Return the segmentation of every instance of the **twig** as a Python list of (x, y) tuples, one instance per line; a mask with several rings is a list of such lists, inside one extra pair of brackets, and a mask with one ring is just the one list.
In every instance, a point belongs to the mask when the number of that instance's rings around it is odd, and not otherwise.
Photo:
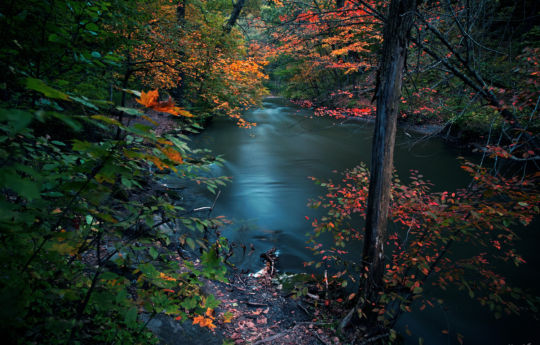
[(365, 339), (358, 344), (361, 345), (366, 345), (370, 343), (372, 343), (378, 340), (385, 338), (389, 336), (389, 333), (385, 333), (377, 336), (372, 337), (367, 339)]
[(304, 321), (294, 321), (295, 325), (331, 325), (334, 323), (330, 322), (322, 322)]
[(206, 207), (201, 207), (193, 209), (193, 212), (197, 212), (206, 210), (210, 210), (211, 212), (212, 208), (208, 206), (204, 206)]
[(268, 307), (268, 305), (267, 304), (252, 302), (247, 301), (246, 304), (246, 305), (254, 307)]
[(325, 299), (328, 300), (328, 289), (329, 291), (328, 286), (328, 281), (327, 270), (325, 270), (324, 275), (325, 289), (326, 287), (325, 295)]
[(221, 190), (218, 190), (218, 192), (214, 200), (208, 215), (209, 216), (211, 212), (212, 212), (219, 197), (221, 193)]
[(319, 296), (308, 292), (307, 291), (306, 295), (311, 298), (317, 300), (319, 300)]
[(231, 286), (241, 291), (244, 291), (245, 293), (246, 289), (242, 288), (241, 288), (233, 284), (230, 284)]
[(319, 341), (325, 345), (330, 345), (325, 341), (323, 340), (315, 330), (312, 330), (312, 332), (316, 337)]
[(196, 212), (208, 210), (208, 216), (212, 212), (219, 197), (221, 193), (221, 191), (219, 190), (212, 204), (212, 206), (209, 206), (199, 207), (192, 210), (194, 212)]
[(311, 316), (311, 315), (307, 309), (300, 303), (297, 303), (297, 305), (307, 316)]
[(281, 337), (282, 336), (283, 336), (291, 330), (285, 330), (287, 331), (281, 332), (279, 333), (274, 335), (260, 340), (252, 344), (255, 345), (262, 344), (276, 339)]

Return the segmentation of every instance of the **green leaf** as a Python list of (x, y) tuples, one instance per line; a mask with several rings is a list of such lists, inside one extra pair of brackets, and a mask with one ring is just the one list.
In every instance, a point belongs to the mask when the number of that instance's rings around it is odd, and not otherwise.
[(214, 309), (219, 306), (221, 302), (218, 300), (212, 295), (208, 295), (205, 301), (205, 307), (208, 308)]
[(30, 200), (40, 197), (40, 188), (38, 184), (33, 181), (23, 178), (13, 170), (4, 171), (0, 172), (0, 181), (2, 185), (7, 187), (17, 193), (21, 196), (29, 200)]
[(154, 247), (150, 247), (149, 252), (150, 256), (155, 260), (159, 255), (159, 254), (155, 248)]
[(132, 326), (136, 323), (137, 317), (137, 308), (135, 307), (131, 307), (133, 308), (128, 309), (124, 316), (124, 320), (125, 322), (128, 326)]
[(81, 104), (82, 105), (95, 110), (99, 110), (98, 107), (93, 104), (84, 97), (81, 98), (81, 97), (70, 96), (70, 100), (71, 99), (76, 102)]
[(51, 98), (64, 100), (69, 101), (70, 99), (68, 95), (47, 85), (39, 79), (31, 78), (26, 78), (25, 83), (26, 88), (32, 90), (42, 93), (45, 96)]
[(183, 308), (190, 310), (190, 309), (194, 309), (198, 304), (197, 298), (195, 297), (191, 298), (184, 299), (180, 304)]
[(90, 117), (97, 120), (99, 120), (108, 124), (119, 126), (121, 126), (121, 123), (117, 120), (107, 116), (103, 115), (94, 115)]
[(195, 244), (193, 240), (194, 239), (188, 238), (186, 238), (186, 242), (191, 249), (194, 250), (195, 248)]
[(82, 129), (82, 125), (71, 117), (60, 113), (55, 112), (51, 112), (50, 115), (65, 123), (67, 126), (71, 127), (74, 131), (78, 132)]
[(124, 176), (121, 177), (121, 182), (126, 188), (130, 189), (132, 186), (132, 180), (127, 178)]
[(141, 110), (133, 108), (123, 107), (118, 106), (116, 109), (125, 113), (129, 115), (138, 116), (144, 115), (144, 114)]
[(98, 25), (94, 23), (89, 23), (84, 27), (89, 31), (98, 31), (99, 29)]
[(55, 33), (48, 35), (48, 41), (51, 42), (61, 42), (62, 40), (62, 38), (56, 34)]
[(126, 89), (120, 89), (123, 91), (127, 93), (133, 94), (134, 95), (138, 97), (141, 97), (141, 92), (136, 90)]
[(93, 223), (94, 219), (91, 215), (87, 215), (86, 214), (85, 219), (87, 225), (91, 225)]
[(34, 116), (28, 112), (16, 109), (0, 109), (0, 122), (7, 122), (7, 126), (3, 124), (4, 129), (8, 129), (10, 134), (15, 134), (19, 133), (22, 129), (26, 128), (32, 121)]

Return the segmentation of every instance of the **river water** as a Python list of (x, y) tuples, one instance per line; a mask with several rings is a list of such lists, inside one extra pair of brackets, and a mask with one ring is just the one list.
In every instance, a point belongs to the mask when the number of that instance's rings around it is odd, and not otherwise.
[[(306, 234), (312, 230), (307, 218), (320, 217), (324, 211), (311, 209), (306, 206), (308, 200), (324, 193), (324, 189), (314, 184), (308, 177), (327, 178), (339, 178), (332, 170), (342, 171), (363, 162), (369, 165), (370, 159), (373, 124), (356, 120), (342, 120), (314, 117), (312, 111), (298, 108), (281, 98), (266, 98), (263, 107), (246, 112), (245, 118), (258, 124), (250, 129), (239, 128), (228, 119), (217, 119), (201, 134), (194, 138), (195, 146), (207, 148), (226, 159), (225, 165), (211, 170), (215, 176), (232, 176), (233, 183), (222, 189), (213, 215), (223, 215), (234, 222), (223, 230), (223, 235), (236, 242), (256, 248), (253, 255), (237, 255), (230, 260), (240, 267), (255, 271), (261, 267), (259, 254), (273, 247), (280, 251), (280, 270), (286, 272), (306, 272), (302, 262), (313, 260), (306, 248)], [(446, 307), (407, 314), (399, 321), (398, 330), (411, 329), (413, 336), (406, 336), (406, 344), (418, 344), (418, 336), (424, 337), (426, 344), (458, 344), (456, 333), (462, 333), (465, 344), (536, 344), (538, 322), (533, 322), (529, 316), (515, 317), (497, 321), (484, 309), (468, 298), (464, 291), (445, 295)], [(396, 142), (395, 167), (403, 181), (412, 169), (416, 169), (434, 184), (433, 190), (453, 190), (467, 185), (471, 178), (459, 168), (458, 155), (468, 157), (466, 153), (448, 145), (438, 138), (418, 141), (420, 134), (399, 130)], [(523, 281), (526, 274), (538, 275), (530, 264), (519, 279)], [(449, 336), (441, 333), (445, 329), (450, 329)]]

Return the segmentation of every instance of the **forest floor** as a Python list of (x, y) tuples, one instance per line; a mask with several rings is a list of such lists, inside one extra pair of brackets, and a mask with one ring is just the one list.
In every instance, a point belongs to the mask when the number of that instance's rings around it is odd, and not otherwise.
[(330, 323), (319, 320), (320, 313), (315, 309), (317, 316), (313, 314), (313, 304), (305, 305), (310, 302), (306, 299), (294, 299), (286, 295), (267, 272), (259, 277), (243, 274), (233, 274), (230, 283), (210, 282), (206, 287), (208, 292), (213, 293), (222, 303), (216, 311), (231, 315), (231, 321), (220, 319), (217, 325), (217, 330), (236, 344), (252, 344), (315, 345), (319, 344), (328, 345), (337, 345), (341, 343), (333, 330)]
[(193, 325), (191, 321), (177, 321), (170, 317), (163, 314), (159, 315), (148, 323), (148, 327), (157, 335), (162, 345), (221, 345), (225, 344), (246, 345), (278, 344), (283, 345), (338, 345), (342, 342), (337, 336), (332, 326), (334, 320), (325, 321), (323, 314), (329, 310), (321, 304), (317, 307), (319, 301), (308, 298), (294, 298), (282, 290), (279, 284), (268, 273), (257, 277), (248, 274), (232, 272), (229, 276), (229, 282), (206, 280), (203, 290), (206, 295), (214, 295), (221, 303), (213, 312), (214, 322), (216, 329), (212, 330)]

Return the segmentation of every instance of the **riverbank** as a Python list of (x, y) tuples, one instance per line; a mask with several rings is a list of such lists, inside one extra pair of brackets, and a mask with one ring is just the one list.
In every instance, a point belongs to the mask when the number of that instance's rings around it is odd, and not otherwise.
[[(291, 292), (283, 290), (281, 284), (276, 280), (277, 271), (261, 270), (260, 274), (256, 275), (229, 265), (228, 282), (203, 279), (204, 285), (201, 289), (206, 296), (213, 295), (222, 303), (212, 311), (215, 329), (204, 328), (192, 323), (192, 320), (178, 320), (165, 314), (159, 314), (152, 317), (145, 316), (146, 325), (159, 339), (162, 345), (180, 345), (205, 344), (210, 345), (233, 344), (291, 344), (305, 345), (328, 344), (337, 345), (341, 343), (331, 327), (331, 323), (321, 321), (322, 310), (314, 311), (313, 300), (294, 299)], [(194, 216), (210, 217), (215, 204), (221, 202), (219, 197), (213, 198), (203, 192), (198, 184), (185, 181), (180, 184), (159, 183), (162, 188), (181, 190), (183, 207)], [(177, 126), (177, 118), (156, 112), (149, 111), (144, 124), (153, 124), (155, 134), (162, 135), (173, 132)], [(179, 254), (175, 259), (182, 271), (185, 260), (195, 263), (197, 267), (202, 266), (199, 253), (188, 248), (179, 248)], [(264, 267), (264, 263), (252, 250), (249, 254), (253, 260), (258, 261), (260, 267)], [(220, 235), (220, 230), (216, 228), (217, 234), (208, 234), (210, 242)], [(204, 208), (204, 212), (196, 211)]]
[[(311, 231), (311, 222), (324, 216), (325, 210), (312, 210), (305, 207), (307, 200), (323, 193), (322, 189), (305, 178), (310, 175), (323, 179), (337, 179), (332, 170), (343, 171), (360, 162), (369, 162), (373, 125), (363, 125), (354, 121), (314, 117), (313, 112), (290, 106), (285, 99), (267, 99), (264, 103), (264, 108), (253, 109), (244, 115), (259, 125), (249, 130), (239, 128), (226, 118), (217, 118), (200, 135), (192, 136), (194, 147), (208, 148), (228, 161), (222, 166), (212, 168), (211, 174), (233, 176), (234, 182), (223, 189), (213, 215), (227, 215), (235, 224), (222, 227), (223, 236), (239, 244), (237, 250), (238, 254), (230, 258), (241, 269), (259, 270), (262, 264), (259, 259), (259, 253), (273, 247), (279, 248), (281, 252), (280, 268), (284, 272), (298, 273), (302, 272), (317, 273), (313, 266), (304, 268), (303, 263), (312, 260), (312, 252), (305, 249), (305, 233)], [(471, 177), (461, 169), (456, 157), (461, 156), (472, 159), (466, 150), (459, 150), (435, 137), (416, 142), (421, 136), (408, 131), (399, 130), (396, 139), (395, 168), (405, 180), (410, 169), (416, 169), (433, 182), (433, 189), (452, 192), (467, 185)], [(406, 338), (407, 325), (416, 336), (425, 336), (428, 343), (446, 343), (446, 336), (440, 332), (443, 323), (463, 334), (467, 341), (481, 343), (502, 336), (509, 339), (506, 333), (509, 328), (488, 320), (489, 314), (472, 305), (466, 296), (449, 297), (444, 316), (439, 310), (415, 311), (404, 316), (396, 330)], [(251, 255), (243, 255), (240, 246), (243, 242), (249, 252), (251, 243), (256, 251)], [(478, 331), (478, 327), (496, 327), (489, 337)], [(412, 345), (419, 342), (413, 337), (405, 342)], [(323, 303), (319, 297), (318, 309), (323, 310)], [(329, 300), (334, 301), (341, 297), (334, 295)], [(245, 334), (244, 341), (254, 334)], [(344, 315), (335, 311), (334, 316)], [(314, 295), (318, 290), (310, 290)]]
[[(453, 145), (460, 148), (467, 147), (472, 150), (479, 145), (485, 145), (484, 138), (487, 133), (478, 132), (478, 129), (464, 128), (459, 128), (450, 122), (444, 123), (427, 119), (421, 123), (417, 123), (409, 117), (398, 117), (397, 126), (408, 134), (417, 134), (421, 136), (418, 140), (430, 138), (436, 136)], [(313, 102), (305, 100), (289, 100), (293, 105), (307, 109), (312, 110), (316, 116), (322, 117), (326, 117), (339, 120), (341, 124), (351, 121), (355, 121), (372, 124), (375, 123), (375, 107), (368, 101), (364, 102), (363, 108), (340, 108), (318, 107)], [(273, 96), (275, 99), (280, 97)]]

